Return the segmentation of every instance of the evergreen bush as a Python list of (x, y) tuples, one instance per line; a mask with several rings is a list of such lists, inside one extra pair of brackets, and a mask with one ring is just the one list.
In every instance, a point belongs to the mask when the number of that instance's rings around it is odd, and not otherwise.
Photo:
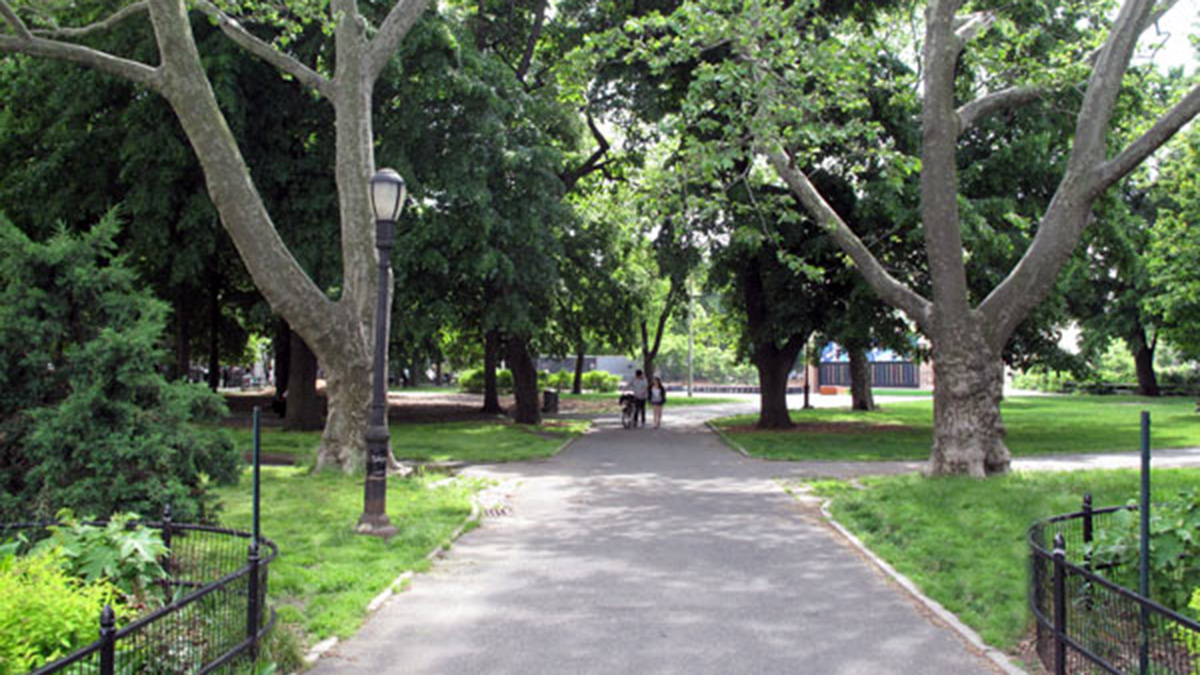
[(608, 393), (616, 391), (621, 384), (622, 380), (620, 376), (606, 371), (596, 370), (583, 373), (582, 380), (582, 386), (586, 389), (604, 393)]
[(111, 213), (89, 231), (77, 235), (61, 231), (45, 242), (34, 242), (5, 219), (0, 218), (0, 521), (50, 517), (62, 508), (103, 517), (119, 510), (158, 515), (169, 504), (180, 521), (211, 518), (213, 505), (205, 490), (209, 481), (236, 482), (241, 462), (229, 438), (215, 426), (226, 410), (220, 398), (200, 385), (168, 382), (160, 371), (166, 306), (145, 290), (117, 251), (118, 221)]
[[(469, 369), (462, 372), (459, 376), (458, 381), (460, 388), (469, 393), (484, 393), (484, 369)], [(497, 369), (497, 386), (499, 393), (511, 393), (513, 388), (513, 379), (511, 371), (506, 369)]]

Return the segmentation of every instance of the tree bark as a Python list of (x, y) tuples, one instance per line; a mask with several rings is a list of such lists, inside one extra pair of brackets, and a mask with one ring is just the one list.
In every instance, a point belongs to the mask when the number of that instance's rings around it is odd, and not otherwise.
[(208, 266), (209, 320), (208, 386), (215, 393), (218, 389), (221, 381), (219, 344), (220, 326), (220, 301), (219, 296), (221, 281), (217, 267), (215, 255), (210, 258)]
[(321, 402), (317, 394), (316, 383), (318, 372), (318, 362), (316, 357), (297, 333), (291, 332), (289, 349), (290, 353), (290, 371), (288, 377), (287, 402), (283, 428), (290, 431), (309, 431), (323, 429), (323, 414)]
[(1141, 329), (1130, 345), (1134, 359), (1138, 386), (1137, 393), (1142, 396), (1155, 397), (1160, 395), (1154, 364), (1155, 345), (1146, 339), (1145, 330)]
[(867, 357), (866, 349), (860, 346), (847, 347), (849, 358), (849, 366), (851, 378), (851, 409), (861, 411), (871, 411), (876, 409), (872, 391), (872, 367)]
[(937, 384), (934, 390), (934, 442), (928, 470), (932, 475), (967, 475), (980, 478), (1007, 472), (1011, 455), (1004, 442), (1005, 429), (1001, 419), (1000, 407), (1003, 391), (1003, 363), (999, 354), (990, 348), (981, 328), (961, 331), (959, 339), (941, 339), (933, 341), (933, 365)]
[(760, 389), (760, 414), (757, 427), (761, 429), (784, 429), (793, 427), (787, 404), (787, 390), (788, 376), (804, 343), (804, 336), (794, 336), (781, 348), (772, 343), (763, 344), (756, 347), (752, 360), (758, 372)]
[(498, 329), (490, 329), (485, 336), (484, 373), (484, 400), (482, 412), (490, 414), (502, 414), (504, 409), (500, 406), (497, 380), (497, 371), (500, 347), (500, 335)]
[(575, 363), (575, 368), (572, 389), (572, 393), (577, 395), (582, 393), (582, 381), (585, 358), (584, 348), (582, 344), (578, 345)]
[(507, 339), (507, 361), (513, 375), (515, 402), (513, 413), (514, 421), (521, 424), (539, 424), (541, 420), (540, 406), (538, 404), (538, 387), (536, 366), (529, 352), (527, 339), (510, 335)]
[(275, 385), (276, 397), (281, 397), (287, 390), (289, 386), (292, 330), (281, 317), (277, 322), (274, 339), (275, 369)]

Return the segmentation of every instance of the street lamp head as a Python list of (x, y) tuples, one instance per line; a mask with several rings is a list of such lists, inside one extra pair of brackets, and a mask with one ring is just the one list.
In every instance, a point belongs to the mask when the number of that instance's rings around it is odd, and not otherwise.
[(370, 180), (371, 201), (376, 220), (394, 222), (398, 220), (405, 201), (407, 192), (405, 182), (401, 176), (393, 169), (386, 168), (378, 171)]

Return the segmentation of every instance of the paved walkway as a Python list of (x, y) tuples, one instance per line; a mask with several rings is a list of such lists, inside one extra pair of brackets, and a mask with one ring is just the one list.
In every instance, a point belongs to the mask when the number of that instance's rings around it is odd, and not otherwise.
[(551, 461), (486, 468), (488, 475), (512, 483), (511, 514), (486, 520), (481, 528), (463, 537), (430, 573), (416, 577), (411, 590), (388, 601), (357, 635), (323, 658), (314, 673), (393, 673), (443, 675), (545, 675), (549, 674), (716, 675), (799, 673), (838, 675), (906, 673), (969, 675), (997, 672), (953, 633), (931, 622), (905, 594), (881, 576), (781, 490), (773, 478), (797, 467), (745, 459), (728, 449), (698, 422), (713, 412), (674, 407), (664, 429), (624, 431), (608, 420)]

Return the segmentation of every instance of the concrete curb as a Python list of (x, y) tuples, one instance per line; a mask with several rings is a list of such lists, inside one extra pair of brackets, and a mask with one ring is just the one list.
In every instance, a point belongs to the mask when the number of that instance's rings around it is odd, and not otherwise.
[(1027, 671), (1020, 668), (1004, 653), (986, 644), (974, 630), (966, 625), (956, 616), (935, 600), (923, 594), (913, 582), (872, 551), (857, 537), (835, 519), (830, 512), (828, 500), (822, 500), (820, 510), (827, 523), (839, 533), (855, 548), (933, 614), (947, 625), (969, 644), (980, 652), (1008, 675), (1028, 675)]
[(731, 439), (709, 420), (705, 420), (704, 424), (708, 429), (717, 435), (724, 445), (733, 450), (745, 458), (750, 459), (754, 459), (744, 448)]
[[(391, 597), (407, 589), (415, 575), (411, 569), (402, 573), (368, 603), (367, 608), (368, 615), (374, 613)], [(468, 526), (481, 521), (481, 510), (473, 496), (471, 503), (471, 513), (449, 536), (445, 542), (425, 556), (425, 560), (431, 562), (437, 557), (444, 554), (455, 541), (462, 536)], [(323, 656), (337, 646), (339, 639), (335, 636), (317, 643), (302, 657), (306, 665), (311, 667)]]

